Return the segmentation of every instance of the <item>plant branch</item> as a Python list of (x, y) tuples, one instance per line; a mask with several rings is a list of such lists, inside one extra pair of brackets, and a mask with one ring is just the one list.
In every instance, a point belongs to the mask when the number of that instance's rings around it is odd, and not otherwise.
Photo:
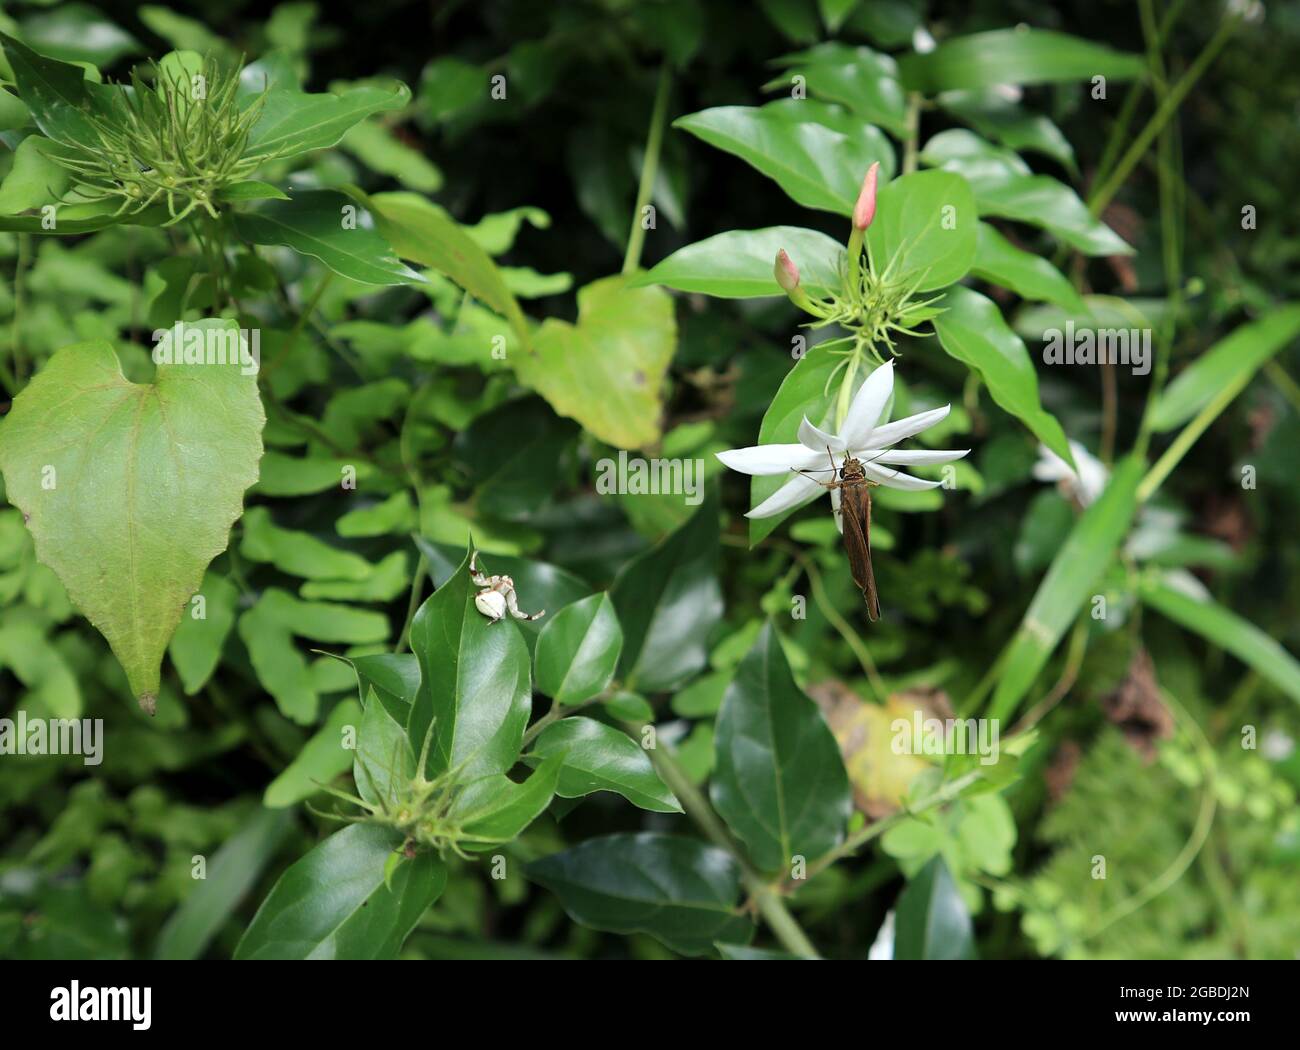
[(647, 139), (638, 189), (622, 271), (624, 275), (632, 273), (638, 269), (646, 232), (642, 217), (645, 207), (649, 204), (658, 172), (671, 80), (669, 63), (665, 61), (661, 67)]
[(791, 953), (801, 958), (815, 959), (820, 957), (817, 950), (786, 906), (781, 896), (749, 863), (745, 855), (701, 792), (685, 773), (669, 746), (661, 745), (648, 751), (653, 764), (667, 785), (681, 802), (685, 812), (713, 843), (733, 856), (740, 867), (742, 879), (758, 910), (780, 943)]

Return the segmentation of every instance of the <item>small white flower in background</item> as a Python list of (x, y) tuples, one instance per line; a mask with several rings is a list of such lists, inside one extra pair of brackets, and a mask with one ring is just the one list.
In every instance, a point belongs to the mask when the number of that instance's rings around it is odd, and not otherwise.
[[(893, 390), (894, 373), (892, 360), (877, 368), (865, 381), (854, 398), (838, 435), (825, 433), (805, 417), (798, 431), (799, 443), (761, 445), (717, 453), (722, 463), (733, 470), (752, 475), (789, 475), (798, 470), (821, 471), (823, 480), (832, 481), (828, 448), (835, 457), (837, 469), (848, 457), (859, 459), (869, 480), (893, 488), (914, 491), (936, 488), (941, 483), (923, 480), (893, 469), (898, 465), (911, 466), (946, 463), (966, 456), (969, 450), (893, 450), (889, 447), (932, 426), (948, 416), (950, 405), (888, 423), (880, 421)], [(777, 492), (747, 513), (750, 518), (772, 517), (799, 506), (826, 489), (813, 477), (795, 473)], [(833, 503), (838, 511), (839, 490), (833, 490)]]
[(1073, 469), (1062, 459), (1044, 445), (1039, 446), (1040, 459), (1033, 469), (1033, 477), (1040, 482), (1058, 483), (1068, 496), (1074, 498), (1085, 507), (1095, 501), (1104, 489), (1109, 479), (1107, 468), (1078, 442), (1071, 440), (1069, 446), (1078, 470)]

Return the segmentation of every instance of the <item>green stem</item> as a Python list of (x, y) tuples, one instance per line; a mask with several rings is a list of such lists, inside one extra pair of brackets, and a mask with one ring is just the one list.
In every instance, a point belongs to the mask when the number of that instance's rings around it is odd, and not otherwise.
[(780, 896), (752, 867), (702, 793), (684, 772), (668, 745), (661, 745), (648, 751), (656, 770), (681, 803), (685, 812), (713, 843), (733, 856), (740, 866), (743, 882), (767, 924), (780, 943), (791, 953), (801, 958), (816, 959), (820, 955)]
[(399, 653), (409, 646), (410, 629), (419, 606), (422, 586), (428, 570), (428, 560), (422, 551), (418, 559), (412, 582), (405, 621), (394, 649), (394, 653)]
[(671, 83), (670, 66), (666, 60), (661, 68), (654, 103), (628, 242), (622, 269), (623, 274), (630, 274), (638, 269), (646, 232), (642, 217), (645, 207), (649, 204), (657, 176)]
[(920, 93), (915, 91), (908, 94), (905, 121), (906, 130), (904, 144), (903, 174), (909, 174), (916, 171), (918, 166), (920, 112), (922, 97)]
[(1144, 155), (1155, 137), (1172, 117), (1185, 97), (1224, 46), (1240, 21), (1240, 15), (1231, 15), (1224, 19), (1216, 33), (1171, 90), (1125, 153), (1115, 169), (1094, 193), (1088, 203), (1093, 215), (1100, 214)]
[(967, 773), (941, 786), (938, 790), (915, 805), (869, 825), (848, 837), (842, 845), (824, 856), (810, 866), (807, 875), (809, 880), (836, 862), (855, 853), (865, 845), (902, 821), (921, 814), (955, 799), (968, 785), (978, 780), (981, 774), (976, 770)]
[(1251, 377), (1248, 373), (1234, 379), (1211, 400), (1183, 430), (1142, 480), (1137, 490), (1138, 502), (1145, 502), (1159, 487), (1203, 433), (1245, 387)]

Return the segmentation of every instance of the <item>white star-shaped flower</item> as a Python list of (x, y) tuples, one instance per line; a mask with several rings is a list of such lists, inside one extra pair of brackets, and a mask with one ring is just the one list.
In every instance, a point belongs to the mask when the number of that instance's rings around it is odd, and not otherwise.
[(1067, 496), (1077, 499), (1080, 505), (1086, 507), (1096, 500), (1105, 488), (1109, 478), (1109, 473), (1104, 465), (1077, 441), (1070, 440), (1069, 445), (1078, 472), (1043, 444), (1039, 446), (1040, 459), (1033, 468), (1033, 477), (1039, 482), (1058, 483)]
[[(858, 458), (871, 482), (912, 492), (938, 487), (939, 482), (922, 480), (892, 468), (945, 463), (964, 457), (970, 450), (894, 450), (889, 447), (936, 424), (948, 415), (951, 405), (913, 415), (890, 423), (881, 423), (881, 417), (893, 391), (894, 373), (892, 360), (872, 372), (853, 399), (839, 435), (826, 433), (804, 418), (798, 433), (799, 443), (763, 445), (720, 452), (717, 457), (730, 469), (752, 475), (787, 475), (799, 470), (821, 471), (823, 480), (834, 480), (829, 468), (833, 460), (838, 469), (846, 458)], [(795, 472), (789, 481), (745, 516), (752, 518), (772, 517), (800, 506), (826, 489), (815, 478)], [(833, 504), (838, 511), (839, 489), (833, 490)]]

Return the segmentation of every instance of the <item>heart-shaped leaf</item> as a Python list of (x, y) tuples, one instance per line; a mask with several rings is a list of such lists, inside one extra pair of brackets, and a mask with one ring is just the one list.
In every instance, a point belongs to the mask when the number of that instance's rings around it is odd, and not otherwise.
[[(110, 343), (96, 341), (60, 349), (18, 397), (0, 429), (0, 464), (9, 500), (22, 510), (36, 543), (37, 558), (56, 572), (74, 603), (105, 636), (127, 674), (129, 685), (147, 711), (156, 705), (162, 655), (210, 561), (228, 546), (230, 527), (242, 512), (243, 492), (257, 481), (264, 416), (254, 377), (237, 363), (160, 363), (152, 385), (128, 382)], [(205, 336), (240, 338), (233, 322), (209, 321), (189, 327)]]

